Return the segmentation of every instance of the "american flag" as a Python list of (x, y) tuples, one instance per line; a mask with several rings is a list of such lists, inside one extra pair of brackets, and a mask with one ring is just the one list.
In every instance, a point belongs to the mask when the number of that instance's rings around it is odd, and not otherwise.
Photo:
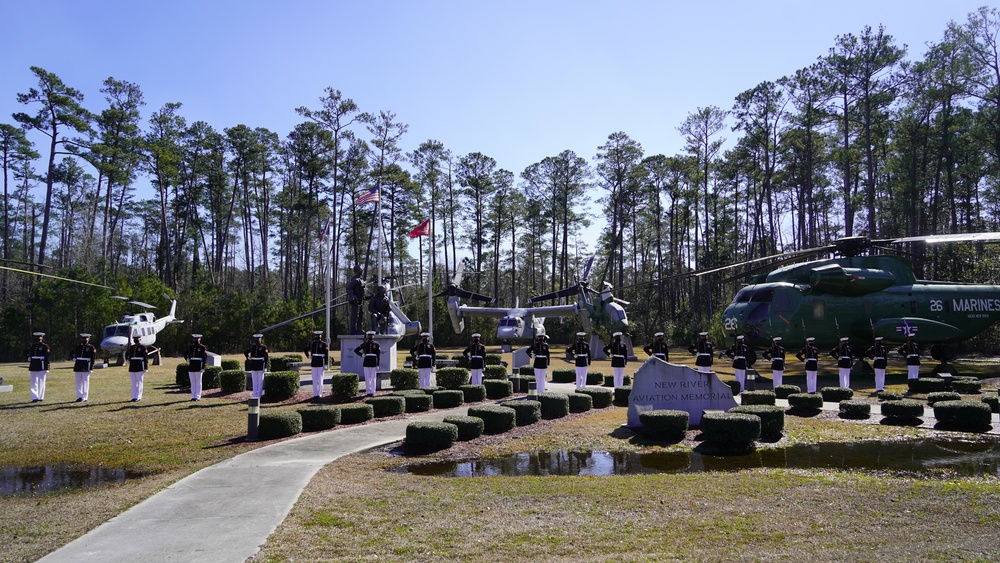
[(380, 192), (379, 187), (374, 187), (358, 196), (356, 199), (355, 203), (359, 205), (378, 202), (380, 201)]

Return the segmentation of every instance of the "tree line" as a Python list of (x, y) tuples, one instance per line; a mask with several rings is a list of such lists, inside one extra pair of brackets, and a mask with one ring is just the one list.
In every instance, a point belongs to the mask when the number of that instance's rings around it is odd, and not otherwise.
[[(676, 127), (685, 147), (678, 155), (649, 154), (625, 132), (612, 132), (590, 158), (565, 150), (514, 172), (481, 152), (457, 155), (433, 138), (404, 151), (408, 125), (391, 111), (368, 111), (334, 87), (326, 88), (315, 105), (295, 109), (302, 120), (285, 135), (245, 123), (220, 130), (203, 121), (187, 122), (181, 102), (168, 103), (146, 115), (141, 86), (112, 77), (104, 81), (97, 105), (49, 70), (31, 67), (37, 84), (15, 95), (24, 108), (0, 127), (0, 162), (3, 168), (2, 265), (85, 280), (111, 289), (81, 286), (0, 269), (0, 329), (5, 361), (16, 358), (31, 330), (51, 332), (67, 349), (78, 331), (96, 331), (122, 313), (111, 293), (158, 303), (164, 291), (179, 297), (178, 314), (216, 350), (239, 351), (254, 330), (322, 306), (327, 272), (337, 296), (358, 265), (369, 282), (375, 277), (377, 237), (383, 237), (385, 275), (402, 288), (398, 297), (412, 317), (426, 321), (427, 274), (440, 289), (465, 259), (464, 287), (509, 305), (577, 283), (589, 253), (597, 256), (590, 285), (605, 281), (620, 289), (615, 295), (644, 305), (627, 307), (639, 342), (662, 329), (681, 342), (700, 329), (718, 325), (718, 314), (750, 271), (748, 267), (695, 278), (671, 277), (821, 244), (840, 237), (864, 235), (874, 238), (996, 230), (1000, 205), (1000, 11), (985, 7), (946, 25), (942, 38), (916, 59), (881, 26), (841, 35), (811, 65), (764, 81), (736, 95), (731, 108), (697, 107)], [(995, 282), (996, 256), (987, 248), (969, 245), (930, 250), (917, 245), (907, 250), (920, 278)], [(268, 334), (272, 347), (294, 349), (322, 319), (319, 315)], [(594, 249), (581, 240), (590, 201), (596, 201), (607, 222)], [(434, 317), (435, 338), (443, 345), (458, 343), (439, 299)], [(429, 217), (434, 232), (411, 253), (407, 232)], [(356, 205), (357, 195), (375, 186), (381, 187), (381, 223), (374, 205)], [(187, 330), (170, 330), (163, 337), (167, 352), (185, 345)], [(558, 338), (578, 330), (577, 320), (565, 319), (549, 328)], [(343, 332), (347, 314), (336, 310), (333, 332)], [(476, 318), (471, 328), (490, 335), (492, 323)], [(138, 189), (145, 182), (152, 186), (152, 197)]]

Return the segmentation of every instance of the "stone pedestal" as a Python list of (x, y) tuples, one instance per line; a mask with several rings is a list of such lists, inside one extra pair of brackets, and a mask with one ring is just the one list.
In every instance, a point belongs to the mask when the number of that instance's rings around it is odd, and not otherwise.
[[(356, 355), (354, 350), (364, 342), (364, 335), (337, 335), (340, 342), (340, 372), (345, 373), (355, 373), (362, 377), (363, 373), (362, 365), (364, 357)], [(383, 372), (389, 372), (397, 367), (396, 353), (397, 349), (397, 342), (395, 336), (385, 335), (376, 335), (375, 340), (379, 344), (381, 353), (378, 371)]]

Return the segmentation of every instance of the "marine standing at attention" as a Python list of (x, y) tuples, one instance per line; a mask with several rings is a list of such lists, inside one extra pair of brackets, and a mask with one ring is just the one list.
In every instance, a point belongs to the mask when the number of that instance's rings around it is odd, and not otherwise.
[(486, 351), (485, 347), (481, 342), (481, 335), (475, 332), (472, 336), (472, 341), (462, 353), (468, 359), (472, 385), (482, 385), (483, 372), (485, 365), (485, 359)]
[(838, 346), (831, 350), (830, 355), (837, 359), (839, 382), (840, 387), (850, 388), (850, 378), (851, 366), (853, 362), (853, 353), (849, 343), (849, 337), (842, 337)]
[(624, 371), (627, 364), (628, 352), (628, 348), (621, 340), (622, 336), (622, 332), (615, 332), (611, 343), (605, 346), (603, 349), (604, 354), (611, 357), (611, 363), (613, 374), (613, 383), (615, 388), (624, 386)]
[(534, 342), (527, 352), (529, 356), (534, 358), (533, 363), (533, 367), (536, 384), (536, 392), (539, 393), (545, 392), (547, 372), (550, 351), (544, 334), (537, 334)]
[(687, 348), (690, 353), (697, 356), (696, 361), (697, 371), (704, 373), (709, 373), (712, 371), (714, 348), (712, 342), (708, 340), (708, 332), (701, 332), (698, 337), (698, 341)]
[(325, 369), (329, 361), (329, 347), (323, 339), (323, 331), (314, 331), (314, 338), (309, 344), (305, 352), (310, 357), (311, 374), (314, 400), (321, 397), (323, 389), (323, 377)]
[(430, 335), (427, 331), (420, 334), (422, 340), (410, 349), (410, 354), (417, 367), (419, 375), (419, 384), (421, 388), (425, 388), (430, 387), (431, 375), (436, 359), (436, 350), (433, 344), (429, 340)]
[(919, 379), (920, 355), (920, 347), (915, 341), (913, 333), (907, 333), (906, 340), (902, 346), (898, 349), (898, 353), (906, 358), (908, 378), (908, 380)]
[(36, 332), (32, 334), (36, 339), (29, 349), (28, 353), (29, 367), (29, 386), (32, 402), (39, 402), (44, 400), (47, 373), (49, 369), (51, 349), (43, 340), (46, 333), (40, 332)]
[(359, 346), (354, 349), (355, 354), (363, 358), (362, 362), (367, 396), (374, 396), (376, 389), (376, 381), (378, 368), (380, 364), (380, 357), (381, 353), (380, 346), (374, 339), (375, 335), (375, 331), (366, 331), (365, 340)]
[(665, 362), (669, 362), (669, 352), (667, 343), (664, 339), (664, 332), (657, 332), (654, 336), (654, 341), (644, 347), (644, 351), (651, 357), (656, 357)]
[(131, 383), (132, 397), (131, 402), (137, 402), (142, 400), (144, 375), (148, 368), (148, 348), (140, 342), (140, 336), (137, 334), (133, 336), (133, 344), (126, 350), (126, 356), (129, 360), (129, 375)]
[(775, 388), (783, 384), (782, 382), (786, 353), (785, 349), (781, 346), (781, 337), (774, 337), (770, 348), (762, 352), (763, 356), (771, 361), (771, 368), (773, 376), (773, 380), (772, 384)]
[(887, 355), (888, 351), (883, 344), (883, 337), (880, 336), (875, 338), (875, 343), (864, 354), (873, 360), (873, 367), (875, 374), (875, 391), (879, 392), (884, 390), (886, 370), (887, 366)]
[(815, 393), (816, 391), (818, 368), (818, 359), (819, 351), (814, 345), (815, 337), (808, 337), (804, 347), (795, 355), (799, 360), (805, 362), (805, 366), (807, 386), (807, 393)]
[(250, 372), (252, 383), (252, 398), (258, 398), (262, 397), (263, 391), (263, 381), (269, 358), (269, 350), (262, 342), (263, 335), (259, 333), (252, 335), (252, 342), (249, 348), (245, 350), (245, 357), (247, 361), (246, 368)]
[(734, 372), (735, 378), (739, 385), (741, 391), (745, 389), (746, 370), (748, 366), (747, 361), (748, 348), (744, 342), (744, 335), (738, 335), (734, 344), (725, 351), (726, 356), (733, 360), (732, 365)]
[(202, 389), (203, 371), (208, 361), (207, 348), (201, 343), (202, 334), (191, 334), (192, 342), (183, 357), (188, 361), (189, 365), (188, 371), (191, 390), (191, 401), (200, 401), (202, 393)]
[(574, 359), (576, 375), (576, 389), (583, 389), (586, 385), (588, 369), (592, 359), (590, 346), (585, 340), (586, 333), (582, 332), (578, 332), (576, 342), (568, 349), (569, 353), (573, 355)]
[(96, 359), (97, 352), (95, 347), (90, 342), (91, 335), (86, 333), (80, 333), (81, 343), (74, 348), (71, 355), (74, 359), (74, 374), (77, 398), (76, 402), (84, 402), (88, 400), (89, 396), (89, 381)]

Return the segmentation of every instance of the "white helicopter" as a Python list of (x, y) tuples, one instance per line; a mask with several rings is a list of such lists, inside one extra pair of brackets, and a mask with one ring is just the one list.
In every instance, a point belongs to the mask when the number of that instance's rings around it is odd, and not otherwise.
[[(121, 321), (105, 326), (101, 339), (100, 348), (107, 360), (113, 356), (117, 359), (115, 365), (121, 366), (124, 362), (124, 354), (132, 343), (134, 337), (139, 336), (141, 344), (152, 347), (156, 340), (156, 335), (169, 324), (179, 324), (185, 321), (175, 319), (176, 301), (165, 294), (162, 296), (171, 302), (169, 313), (164, 317), (157, 319), (154, 313), (146, 312), (127, 314), (122, 317)], [(156, 309), (153, 305), (137, 301), (129, 301), (127, 297), (117, 296), (111, 298), (124, 300), (129, 304), (148, 309)], [(161, 360), (160, 351), (154, 347), (152, 365), (160, 365)]]

